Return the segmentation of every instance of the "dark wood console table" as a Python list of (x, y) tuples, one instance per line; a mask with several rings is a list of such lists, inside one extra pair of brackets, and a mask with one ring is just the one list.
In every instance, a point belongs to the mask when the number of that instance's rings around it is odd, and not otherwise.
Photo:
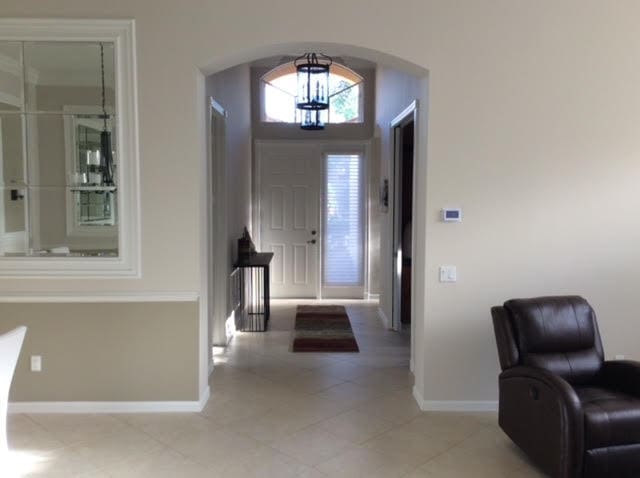
[(270, 315), (270, 282), (269, 265), (275, 253), (270, 252), (265, 253), (256, 253), (239, 258), (234, 267), (241, 269), (242, 274), (241, 297), (242, 318), (241, 319), (241, 330), (246, 331), (265, 331)]

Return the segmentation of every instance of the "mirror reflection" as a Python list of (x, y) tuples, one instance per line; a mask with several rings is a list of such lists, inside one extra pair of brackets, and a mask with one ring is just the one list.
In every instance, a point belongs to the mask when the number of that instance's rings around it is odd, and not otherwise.
[(117, 142), (116, 133), (114, 44), (110, 43), (73, 42), (0, 42), (0, 188), (0, 256), (84, 256), (113, 257), (118, 255)]

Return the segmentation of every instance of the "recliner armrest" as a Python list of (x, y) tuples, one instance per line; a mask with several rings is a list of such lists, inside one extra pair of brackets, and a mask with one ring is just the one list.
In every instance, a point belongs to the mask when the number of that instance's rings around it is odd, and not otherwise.
[(505, 371), (500, 375), (500, 379), (507, 379), (517, 377), (530, 379), (539, 381), (545, 384), (555, 391), (563, 400), (568, 408), (582, 414), (582, 408), (581, 403), (574, 389), (568, 382), (558, 375), (552, 373), (544, 369), (527, 366), (516, 366)]
[(618, 390), (635, 396), (640, 397), (640, 362), (627, 360), (604, 361), (600, 375), (600, 382), (604, 387)]
[(506, 370), (500, 374), (500, 387), (499, 422), (502, 429), (549, 475), (555, 477), (580, 477), (584, 450), (584, 414), (580, 400), (572, 386), (561, 377), (543, 369), (526, 366), (518, 366)]

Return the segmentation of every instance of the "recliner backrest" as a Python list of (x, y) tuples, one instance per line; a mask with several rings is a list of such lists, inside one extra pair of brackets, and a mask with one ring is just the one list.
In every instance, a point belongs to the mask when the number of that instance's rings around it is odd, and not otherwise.
[(515, 299), (505, 302), (504, 306), (511, 324), (513, 339), (517, 348), (519, 364), (542, 368), (560, 376), (572, 384), (588, 383), (598, 374), (603, 364), (604, 356), (595, 313), (586, 300), (577, 296), (559, 296), (525, 299)]

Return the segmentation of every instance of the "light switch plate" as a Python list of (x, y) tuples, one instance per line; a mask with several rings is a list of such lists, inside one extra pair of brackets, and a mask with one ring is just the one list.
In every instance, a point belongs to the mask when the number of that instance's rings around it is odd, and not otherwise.
[(31, 371), (34, 372), (41, 372), (42, 370), (42, 357), (37, 355), (32, 355), (31, 358)]
[(441, 265), (439, 269), (439, 276), (440, 282), (457, 282), (457, 270), (456, 266), (452, 265)]

